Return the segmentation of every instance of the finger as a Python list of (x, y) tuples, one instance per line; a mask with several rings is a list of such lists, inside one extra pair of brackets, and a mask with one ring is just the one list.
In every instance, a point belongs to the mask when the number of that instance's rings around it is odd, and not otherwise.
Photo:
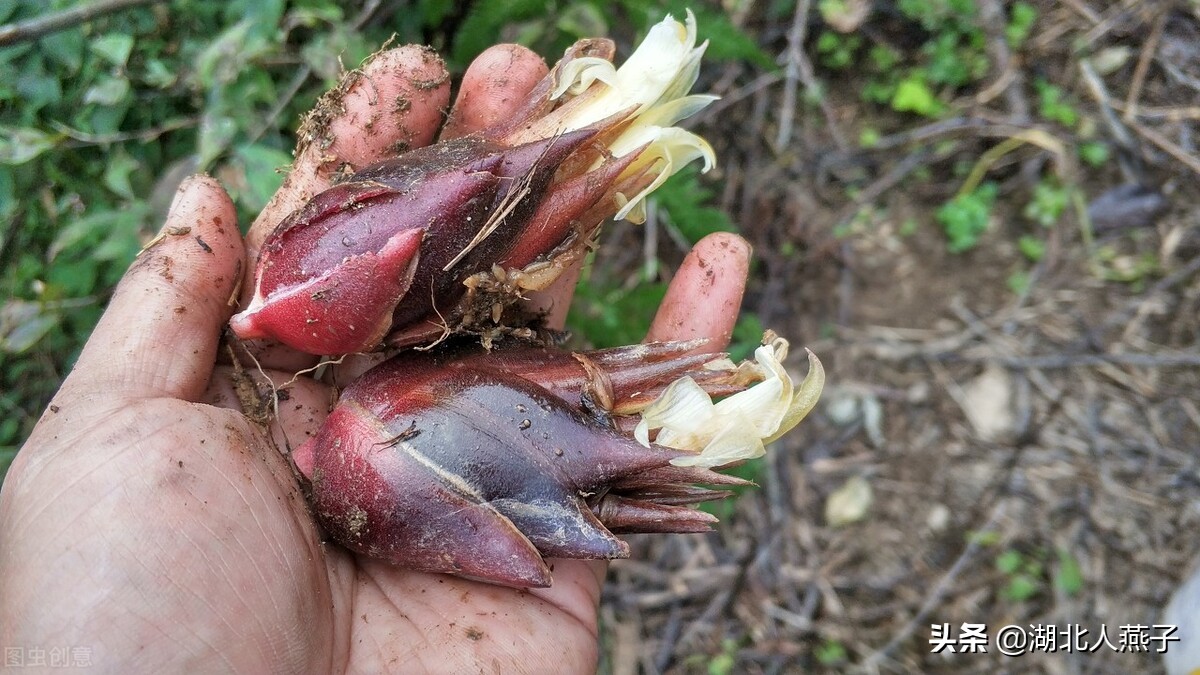
[(233, 309), (229, 302), (241, 276), (244, 258), (233, 204), (219, 184), (210, 177), (199, 175), (186, 179), (179, 188), (161, 234), (138, 257), (117, 288), (105, 312), (64, 385), (64, 390), (103, 392), (116, 396), (166, 396), (191, 400), (199, 399), (211, 375), (220, 334)]
[(647, 341), (709, 339), (708, 343), (698, 349), (703, 352), (721, 351), (728, 345), (740, 308), (749, 267), (751, 248), (745, 240), (735, 234), (717, 233), (701, 239), (687, 256), (672, 281), (647, 335)]
[(301, 125), (295, 163), (280, 189), (255, 221), (247, 236), (247, 244), (254, 254), (268, 233), (285, 217), (318, 192), (328, 187), (332, 173), (347, 166), (352, 170), (432, 141), (442, 120), (442, 112), (449, 102), (449, 78), (443, 61), (430, 48), (405, 46), (378, 54), (360, 69), (347, 74), (335, 89), (323, 96)]
[[(270, 370), (265, 371), (275, 389), (270, 388), (262, 376), (256, 371), (228, 366), (218, 366), (207, 389), (200, 398), (200, 402), (245, 413), (252, 418), (274, 418), (270, 427), (273, 438), (279, 451), (288, 452), (313, 436), (327, 415), (336, 397), (332, 388), (309, 377), (297, 377), (289, 372)], [(277, 399), (274, 403), (270, 395), (273, 391)]]
[(532, 51), (520, 45), (507, 44), (492, 47), (480, 54), (471, 64), (464, 75), (458, 98), (441, 136), (443, 140), (459, 137), (485, 128), (517, 111), (532, 88), (549, 72), (545, 62)]

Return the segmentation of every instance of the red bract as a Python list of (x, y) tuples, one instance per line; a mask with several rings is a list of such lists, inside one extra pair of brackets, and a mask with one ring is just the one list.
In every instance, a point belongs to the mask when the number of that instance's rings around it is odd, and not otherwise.
[(375, 349), (386, 336), (388, 345), (407, 346), (460, 330), (485, 332), (507, 326), (502, 310), (519, 300), (523, 290), (544, 288), (585, 252), (601, 223), (609, 217), (640, 219), (646, 196), (671, 174), (697, 158), (712, 167), (713, 151), (702, 138), (671, 125), (705, 107), (714, 97), (686, 95), (694, 81), (704, 47), (695, 47), (695, 25), (689, 14), (687, 27), (669, 19), (654, 27), (644, 44), (619, 71), (612, 67), (613, 45), (608, 40), (584, 40), (576, 44), (533, 91), (519, 112), (471, 136), (445, 141), (363, 169), (346, 182), (321, 193), (278, 225), (265, 242), (257, 262), (254, 295), (250, 305), (230, 322), (241, 338), (271, 338), (309, 354), (336, 355)]
[(595, 133), (580, 131), (511, 148), (470, 136), (410, 152), (396, 159), (374, 165), (357, 174), (354, 179), (323, 192), (280, 224), (265, 242), (258, 260), (256, 293), (250, 306), (231, 321), (232, 328), (243, 338), (270, 337), (312, 354), (341, 354), (374, 349), (394, 325), (405, 326), (432, 313), (436, 306), (450, 307), (464, 291), (463, 280), (503, 259), (524, 232), (553, 174), (564, 159)]
[(310, 477), (316, 515), (337, 542), (357, 552), (419, 570), (450, 573), (517, 587), (548, 586), (552, 577), (543, 557), (608, 559), (628, 556), (628, 547), (614, 532), (704, 532), (716, 519), (687, 505), (729, 494), (695, 485), (734, 485), (746, 482), (699, 467), (671, 466), (671, 460), (695, 453), (658, 446), (643, 447), (630, 437), (631, 420), (618, 412), (644, 406), (681, 375), (690, 374), (709, 392), (725, 395), (745, 388), (734, 371), (703, 368), (718, 355), (686, 355), (695, 343), (659, 343), (577, 354), (535, 347), (512, 347), (488, 353), (466, 348), (430, 355), (401, 355), (370, 371), (348, 387), (318, 435), (295, 452), (297, 464)]

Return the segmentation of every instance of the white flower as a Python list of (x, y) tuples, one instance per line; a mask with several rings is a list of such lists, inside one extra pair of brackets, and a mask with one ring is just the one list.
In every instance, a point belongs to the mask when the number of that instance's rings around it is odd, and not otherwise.
[(707, 140), (673, 125), (701, 110), (718, 97), (709, 95), (687, 95), (698, 76), (701, 58), (707, 46), (707, 41), (696, 47), (696, 20), (689, 10), (684, 25), (669, 16), (651, 28), (646, 38), (619, 69), (604, 58), (583, 57), (570, 60), (560, 68), (558, 84), (551, 94), (552, 100), (569, 98), (527, 133), (559, 133), (580, 129), (620, 115), (628, 116), (623, 129), (609, 144), (609, 152), (618, 158), (639, 150), (641, 154), (622, 174), (622, 178), (645, 175), (653, 179), (647, 183), (639, 180), (636, 195), (617, 195), (619, 209), (614, 218), (641, 222), (645, 220), (645, 199), (668, 178), (694, 160), (702, 159), (704, 173), (715, 166), (715, 154)]
[(812, 410), (819, 398), (825, 379), (823, 367), (815, 355), (807, 350), (810, 371), (797, 389), (782, 363), (787, 355), (789, 345), (783, 338), (774, 338), (756, 350), (754, 363), (743, 364), (741, 368), (759, 382), (745, 390), (716, 402), (689, 376), (677, 380), (641, 412), (642, 418), (635, 428), (634, 436), (642, 445), (650, 446), (650, 430), (659, 430), (654, 443), (678, 449), (692, 451), (698, 454), (672, 460), (672, 464), (683, 466), (720, 467), (737, 461), (763, 456), (766, 445), (793, 428)]

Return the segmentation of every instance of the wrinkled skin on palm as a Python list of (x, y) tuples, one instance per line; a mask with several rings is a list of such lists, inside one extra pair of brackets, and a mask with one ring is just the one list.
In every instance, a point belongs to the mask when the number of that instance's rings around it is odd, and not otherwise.
[(551, 348), (512, 345), (489, 353), (470, 346), (444, 350), (435, 355), (405, 353), (373, 369), (348, 387), (319, 433), (294, 453), (298, 466), (311, 480), (312, 497), (319, 520), (337, 542), (355, 551), (418, 570), (449, 573), (515, 587), (548, 587), (552, 578), (544, 557), (607, 559), (626, 557), (630, 549), (614, 533), (706, 531), (716, 519), (690, 505), (730, 494), (697, 485), (738, 486), (745, 481), (698, 467), (672, 466), (671, 460), (691, 453), (655, 445), (642, 446), (631, 438), (633, 419), (620, 413), (643, 406), (679, 377), (690, 374), (705, 390), (720, 395), (745, 389), (730, 373), (702, 367), (720, 355), (688, 355), (695, 343), (656, 343), (576, 354)]

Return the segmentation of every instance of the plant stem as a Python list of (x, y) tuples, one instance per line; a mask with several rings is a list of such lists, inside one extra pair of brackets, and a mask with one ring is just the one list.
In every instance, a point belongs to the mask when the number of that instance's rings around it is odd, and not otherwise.
[(107, 14), (138, 6), (153, 4), (162, 0), (101, 0), (92, 3), (82, 4), (57, 13), (45, 15), (24, 21), (0, 26), (0, 47), (9, 46), (27, 41), (36, 40), (49, 34), (69, 28)]

